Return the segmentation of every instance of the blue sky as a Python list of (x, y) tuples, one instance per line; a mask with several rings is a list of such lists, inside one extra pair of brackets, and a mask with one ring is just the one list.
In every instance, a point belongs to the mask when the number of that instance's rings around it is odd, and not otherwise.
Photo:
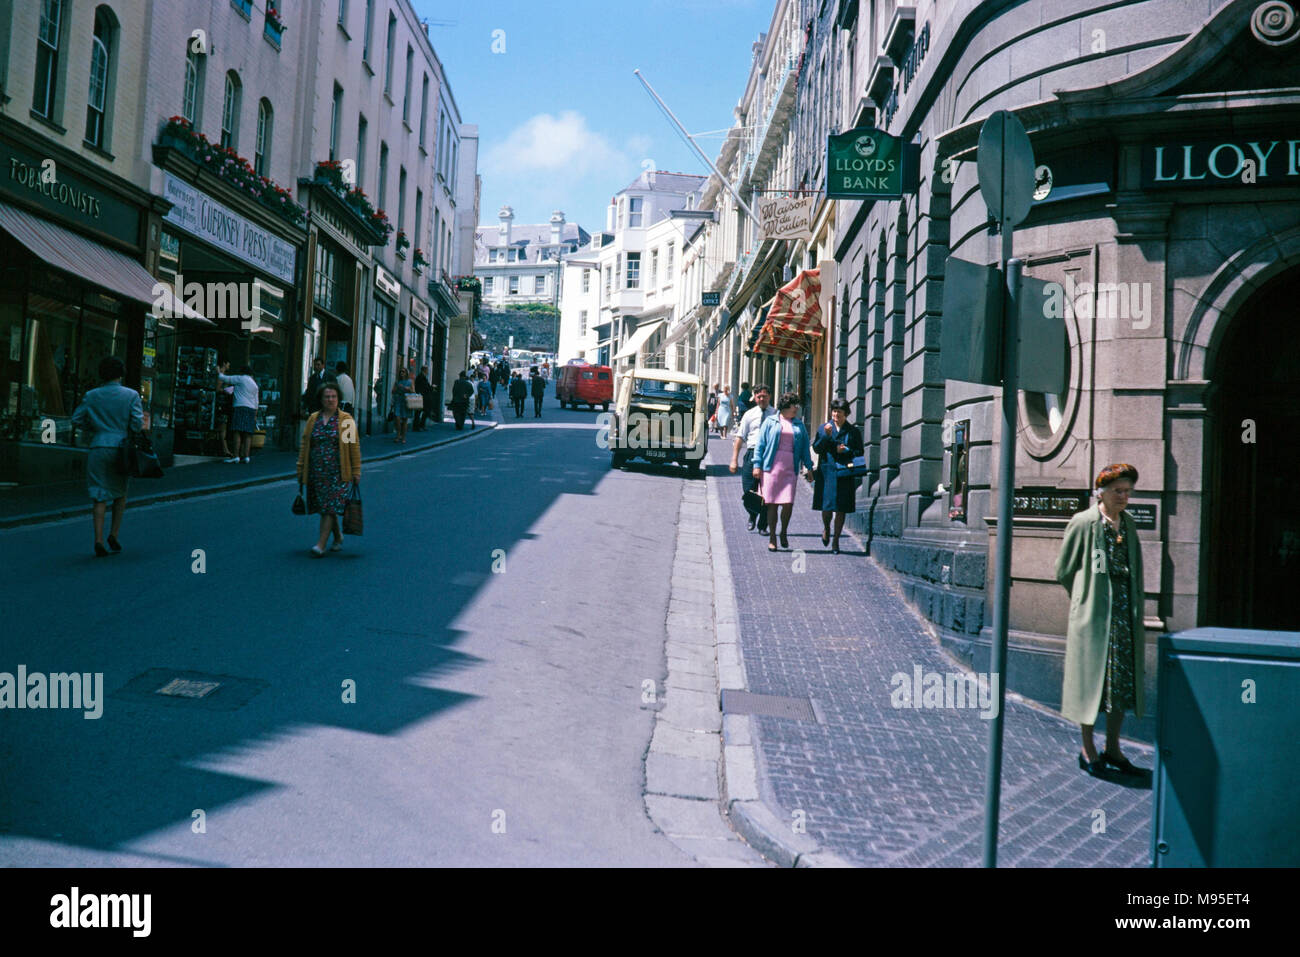
[[(548, 2), (412, 0), (418, 16), (431, 20), (430, 37), (445, 69), (464, 122), (480, 126), (479, 171), (483, 181), (480, 222), (495, 225), (501, 204), (513, 206), (516, 223), (544, 223), (555, 208), (590, 231), (602, 228), (608, 199), (653, 163), (659, 170), (705, 174), (709, 170), (681, 139), (632, 73), (637, 67), (692, 134), (729, 128), (752, 61), (752, 44), (768, 26), (774, 7), (772, 0), (657, 0), (651, 4), (618, 0), (552, 0)], [(698, 139), (706, 154), (715, 159), (723, 138), (719, 134)], [(494, 34), (504, 30), (505, 53), (493, 53)]]

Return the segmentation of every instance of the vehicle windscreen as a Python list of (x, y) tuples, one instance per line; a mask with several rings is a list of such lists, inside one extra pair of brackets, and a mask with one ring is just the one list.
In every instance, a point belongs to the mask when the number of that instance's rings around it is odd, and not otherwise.
[(634, 394), (639, 397), (688, 403), (693, 404), (695, 400), (695, 386), (685, 383), (644, 378), (635, 379)]

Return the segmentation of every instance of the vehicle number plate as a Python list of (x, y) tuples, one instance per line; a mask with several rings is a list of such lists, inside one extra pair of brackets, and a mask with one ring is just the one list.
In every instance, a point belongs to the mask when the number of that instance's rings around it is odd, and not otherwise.
[(668, 453), (664, 450), (650, 450), (646, 452), (647, 458), (666, 458)]

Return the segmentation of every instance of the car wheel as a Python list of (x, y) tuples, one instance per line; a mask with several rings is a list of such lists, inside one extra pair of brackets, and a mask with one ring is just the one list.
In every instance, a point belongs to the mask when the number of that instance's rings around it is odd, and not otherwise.
[(702, 471), (702, 462), (698, 461), (691, 461), (687, 463), (688, 470), (690, 478), (695, 478), (699, 477)]
[[(609, 403), (602, 403), (602, 411), (607, 412), (609, 408)], [(593, 412), (594, 410), (594, 404), (593, 406)]]

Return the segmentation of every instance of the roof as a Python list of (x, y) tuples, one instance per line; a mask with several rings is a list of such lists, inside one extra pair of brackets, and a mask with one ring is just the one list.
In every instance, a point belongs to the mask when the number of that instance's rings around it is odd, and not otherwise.
[(695, 385), (699, 385), (703, 382), (699, 376), (693, 374), (658, 368), (649, 368), (638, 367), (623, 371), (624, 375), (630, 374), (637, 378), (645, 378), (659, 381), (676, 382)]
[[(535, 264), (543, 261), (539, 258), (543, 248), (551, 246), (551, 224), (525, 224), (512, 226), (510, 248), (523, 249), (525, 258), (516, 261)], [(475, 228), (474, 259), (476, 264), (487, 264), (489, 248), (500, 248), (498, 226), (480, 226)], [(561, 243), (567, 245), (577, 244), (580, 248), (590, 243), (590, 234), (575, 223), (566, 223), (561, 230)]]
[(700, 175), (650, 170), (646, 170), (619, 192), (637, 191), (683, 193), (690, 193), (700, 189), (707, 177)]

